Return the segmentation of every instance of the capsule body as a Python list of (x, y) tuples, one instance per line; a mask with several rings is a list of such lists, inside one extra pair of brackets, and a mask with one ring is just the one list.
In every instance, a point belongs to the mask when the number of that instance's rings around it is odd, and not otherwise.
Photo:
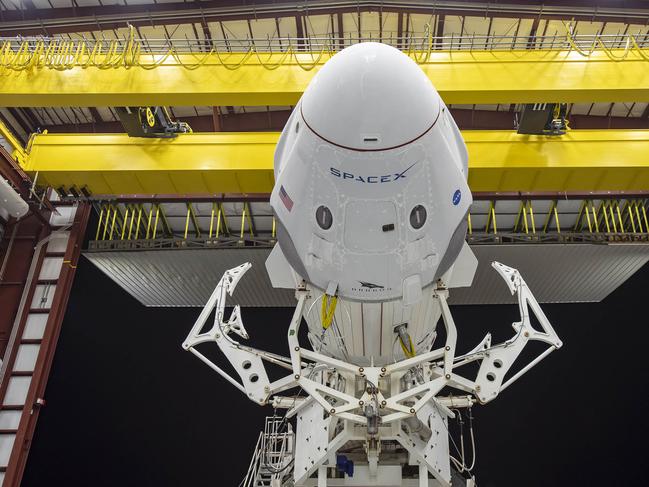
[(335, 55), (316, 75), (296, 107), (281, 136), (275, 155), (275, 186), (270, 199), (278, 222), (277, 236), (281, 250), (293, 269), (311, 285), (322, 291), (336, 292), (339, 297), (348, 301), (377, 302), (400, 300), (405, 307), (420, 302), (424, 290), (453, 264), (463, 244), (466, 231), (465, 217), (472, 200), (467, 183), (467, 156), (465, 144), (449, 112), (428, 78), (408, 56), (389, 46), (377, 43), (362, 43), (350, 47)]

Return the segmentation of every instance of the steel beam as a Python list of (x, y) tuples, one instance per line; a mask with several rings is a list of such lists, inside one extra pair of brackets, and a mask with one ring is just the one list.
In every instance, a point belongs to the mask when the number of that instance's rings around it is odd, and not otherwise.
[[(283, 54), (249, 56), (239, 53), (232, 54), (226, 59), (211, 53), (200, 67), (189, 69), (182, 65), (196, 65), (197, 57), (193, 54), (180, 54), (154, 69), (144, 69), (138, 66), (107, 69), (75, 67), (68, 69), (37, 68), (20, 71), (4, 69), (0, 81), (0, 107), (175, 105), (179, 106), (272, 105), (294, 105), (312, 78), (331, 54), (298, 52), (282, 62)], [(649, 61), (635, 50), (630, 50), (623, 61), (612, 56), (624, 57), (624, 52), (617, 51), (611, 56), (604, 52), (595, 52), (587, 57), (573, 51), (529, 50), (525, 51), (465, 51), (417, 53), (419, 59), (429, 58), (419, 65), (436, 87), (447, 104), (480, 104), (558, 102), (624, 102), (649, 99)], [(144, 54), (140, 62), (151, 62)], [(280, 62), (278, 69), (267, 69)], [(315, 65), (311, 71), (303, 68)]]
[[(126, 135), (44, 134), (34, 136), (24, 166), (26, 172), (39, 175), (39, 183), (56, 187), (86, 187), (94, 194), (179, 194), (268, 193), (273, 187), (273, 154), (279, 133), (262, 132), (258, 133), (218, 133), (181, 135), (174, 139), (130, 138)], [(463, 131), (469, 152), (469, 185), (474, 192), (538, 192), (641, 191), (649, 187), (649, 130), (573, 130), (562, 136), (541, 136), (519, 135), (511, 131)]]
[[(194, 132), (213, 132), (281, 131), (285, 125), (291, 113), (290, 109), (266, 112), (243, 112), (231, 114), (219, 113), (218, 118), (220, 124), (215, 131), (215, 116), (203, 115), (187, 117), (179, 117), (178, 119), (189, 124)], [(450, 110), (459, 128), (463, 130), (481, 129), (496, 130), (511, 130), (514, 126), (514, 113), (506, 111), (459, 109), (451, 108)], [(571, 114), (569, 118), (570, 127), (576, 129), (649, 129), (649, 118), (635, 117), (583, 115)], [(120, 122), (114, 121), (104, 122), (70, 124), (48, 125), (41, 126), (42, 131), (46, 130), (51, 133), (123, 133), (124, 129)]]
[(632, 23), (643, 24), (647, 17), (646, 4), (639, 0), (626, 1), (621, 5), (599, 5), (595, 8), (584, 1), (553, 1), (535, 2), (523, 1), (493, 2), (462, 2), (438, 0), (434, 2), (411, 0), (380, 1), (376, 0), (309, 1), (307, 10), (301, 3), (289, 2), (259, 1), (246, 5), (236, 1), (225, 0), (207, 0), (200, 2), (178, 2), (136, 5), (113, 5), (79, 6), (39, 9), (3, 10), (1, 16), (0, 34), (7, 36), (28, 35), (48, 35), (67, 32), (85, 32), (96, 29), (107, 30), (124, 27), (129, 23), (138, 26), (210, 22), (285, 17), (289, 17), (306, 12), (310, 15), (324, 15), (373, 11), (411, 13), (415, 14), (509, 18), (538, 18), (553, 19)]
[(0, 135), (8, 144), (12, 149), (12, 154), (15, 159), (19, 161), (25, 158), (25, 154), (23, 144), (19, 141), (13, 132), (0, 120)]

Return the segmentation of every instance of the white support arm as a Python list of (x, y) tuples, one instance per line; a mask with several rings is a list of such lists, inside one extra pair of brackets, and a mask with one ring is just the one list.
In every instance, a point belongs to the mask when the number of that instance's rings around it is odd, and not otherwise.
[[(265, 404), (271, 394), (295, 387), (297, 383), (292, 374), (272, 383), (270, 383), (263, 360), (291, 369), (289, 359), (270, 353), (243, 346), (228, 336), (233, 333), (247, 340), (248, 334), (243, 324), (240, 307), (235, 306), (228, 320), (224, 320), (224, 312), (227, 294), (232, 296), (237, 284), (246, 271), (252, 266), (249, 262), (225, 272), (191, 330), (183, 344), (183, 348), (192, 353), (245, 394), (254, 402)], [(198, 345), (207, 342), (216, 342), (220, 349), (239, 376), (239, 382), (196, 349)], [(214, 324), (208, 330), (203, 331), (208, 318), (215, 309)]]
[[(536, 300), (518, 271), (514, 269), (497, 262), (491, 264), (506, 282), (512, 295), (517, 294), (521, 320), (512, 324), (516, 334), (513, 338), (503, 343), (486, 348), (480, 352), (473, 352), (481, 356), (482, 362), (475, 383), (475, 393), (480, 402), (485, 403), (491, 401), (501, 392), (553, 351), (561, 347), (562, 343)], [(505, 382), (505, 376), (529, 341), (534, 340), (544, 342), (549, 346), (545, 351)], [(537, 330), (531, 325), (530, 310), (537, 319), (543, 331)]]

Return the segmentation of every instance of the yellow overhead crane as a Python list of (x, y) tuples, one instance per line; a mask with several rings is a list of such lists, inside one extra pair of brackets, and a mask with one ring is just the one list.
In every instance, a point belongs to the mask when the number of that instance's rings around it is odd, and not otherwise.
[[(290, 45), (277, 53), (262, 52), (253, 44), (245, 52), (225, 52), (213, 47), (199, 46), (207, 51), (186, 52), (166, 43), (145, 53), (143, 41), (134, 38), (133, 28), (128, 38), (113, 41), (57, 40), (6, 40), (0, 47), (0, 106), (20, 106), (294, 105), (318, 69), (334, 54), (330, 46), (310, 52)], [(183, 134), (174, 139), (142, 139), (119, 135), (35, 135), (25, 153), (18, 148), (15, 154), (27, 171), (38, 175), (38, 182), (58, 186), (84, 188), (95, 194), (268, 193), (273, 186), (272, 157), (278, 134), (274, 133)], [(425, 37), (423, 49), (407, 51), (432, 81), (447, 103), (468, 104), (624, 101), (649, 100), (649, 52), (630, 34), (612, 43), (597, 36), (576, 42), (568, 30), (558, 48), (473, 50), (467, 49), (433, 50), (433, 37)], [(520, 135), (507, 131), (464, 131), (470, 157), (470, 185), (473, 191), (637, 191), (649, 187), (646, 156), (649, 152), (649, 130), (608, 130), (600, 131), (570, 131), (562, 137)]]
[[(0, 48), (0, 106), (12, 107), (111, 106), (155, 106), (294, 105), (318, 69), (333, 55), (329, 52), (251, 53), (191, 53), (123, 55), (115, 60), (104, 54), (75, 58), (72, 45), (65, 54), (36, 57)], [(491, 104), (563, 102), (616, 102), (649, 100), (649, 53), (644, 49), (597, 50), (585, 56), (577, 50), (533, 50), (480, 51), (420, 51), (410, 53), (433, 83), (447, 104)]]
[[(132, 138), (124, 134), (39, 134), (32, 138), (22, 163), (24, 170), (37, 177), (40, 184), (69, 188), (73, 185), (78, 189), (85, 187), (94, 195), (105, 194), (172, 194), (269, 193), (273, 186), (273, 154), (279, 133), (206, 133), (182, 134), (173, 139)], [(462, 131), (469, 153), (469, 184), (473, 192), (540, 192), (643, 191), (649, 187), (649, 130), (573, 130), (562, 136), (519, 135), (512, 131), (487, 131)]]

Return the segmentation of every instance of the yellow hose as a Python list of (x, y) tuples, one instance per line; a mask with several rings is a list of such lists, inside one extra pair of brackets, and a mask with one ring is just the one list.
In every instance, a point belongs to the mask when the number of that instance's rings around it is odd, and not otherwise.
[(407, 358), (411, 358), (415, 356), (416, 354), (415, 348), (411, 338), (409, 335), (408, 338), (409, 343), (407, 347), (400, 336), (399, 341), (404, 354)]
[(321, 319), (322, 325), (324, 330), (329, 328), (333, 321), (335, 311), (337, 303), (337, 296), (330, 296), (326, 294), (322, 296)]

